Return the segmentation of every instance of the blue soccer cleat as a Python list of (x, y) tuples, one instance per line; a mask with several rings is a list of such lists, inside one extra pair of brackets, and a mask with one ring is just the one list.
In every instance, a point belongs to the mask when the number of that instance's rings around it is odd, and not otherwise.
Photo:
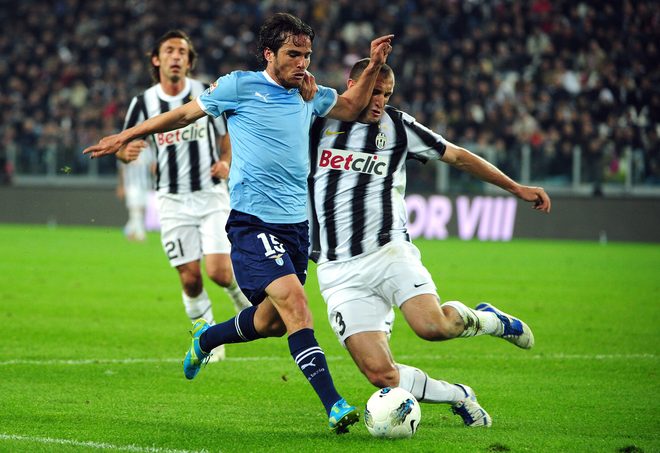
[(490, 304), (486, 303), (481, 303), (474, 309), (481, 311), (491, 312), (495, 314), (503, 324), (503, 333), (499, 336), (519, 347), (525, 349), (531, 349), (534, 344), (534, 336), (528, 325), (519, 319), (514, 317), (499, 310)]
[(469, 427), (488, 427), (492, 426), (492, 419), (488, 413), (477, 403), (476, 395), (472, 389), (468, 386), (460, 384), (454, 384), (464, 392), (465, 397), (454, 404), (453, 404), (451, 409), (454, 414), (458, 415), (462, 418), (465, 425)]
[(191, 332), (192, 338), (192, 344), (185, 357), (183, 363), (184, 374), (187, 379), (191, 380), (196, 376), (203, 364), (207, 363), (210, 358), (210, 354), (202, 351), (199, 345), (199, 337), (211, 326), (203, 319), (198, 319), (193, 324), (193, 328)]
[(343, 434), (348, 432), (348, 427), (359, 421), (359, 413), (356, 407), (350, 405), (342, 398), (334, 404), (330, 411), (329, 422), (329, 428), (339, 434)]

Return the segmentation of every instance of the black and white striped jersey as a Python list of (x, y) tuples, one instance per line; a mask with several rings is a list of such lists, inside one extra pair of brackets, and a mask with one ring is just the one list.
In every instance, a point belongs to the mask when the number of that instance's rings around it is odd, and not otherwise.
[[(156, 180), (156, 190), (161, 193), (180, 194), (209, 189), (215, 185), (221, 183), (221, 179), (211, 178), (211, 166), (219, 159), (219, 143), (217, 143), (217, 135), (226, 135), (226, 125), (224, 115), (214, 119), (206, 115), (194, 123), (177, 130), (152, 135), (148, 141), (155, 151), (157, 163)], [(129, 128), (149, 118), (178, 107), (194, 99), (204, 91), (208, 85), (193, 79), (186, 78), (184, 88), (178, 96), (171, 96), (165, 93), (160, 84), (152, 86), (142, 94), (133, 98), (127, 112), (124, 128)]]
[(404, 198), (406, 182), (406, 158), (412, 158), (425, 162), (431, 159), (440, 159), (444, 153), (447, 143), (443, 137), (417, 122), (413, 117), (387, 105), (379, 124), (365, 124), (357, 122), (345, 122), (324, 118), (317, 118), (313, 123), (310, 135), (310, 174), (308, 179), (310, 199), (311, 259), (320, 263), (327, 261), (341, 261), (374, 251), (393, 240), (410, 240), (406, 230), (407, 216)]

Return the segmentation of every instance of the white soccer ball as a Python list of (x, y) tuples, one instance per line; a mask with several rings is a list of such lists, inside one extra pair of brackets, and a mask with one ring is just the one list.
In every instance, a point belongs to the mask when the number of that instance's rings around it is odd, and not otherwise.
[(395, 438), (411, 438), (416, 431), (421, 419), (421, 410), (418, 402), (412, 394), (399, 387), (388, 387), (376, 391), (367, 402), (364, 414), (364, 419), (367, 429), (374, 437)]

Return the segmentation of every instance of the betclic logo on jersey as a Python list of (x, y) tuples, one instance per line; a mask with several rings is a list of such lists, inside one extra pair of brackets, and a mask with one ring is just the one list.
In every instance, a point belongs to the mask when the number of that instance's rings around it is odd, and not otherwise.
[(158, 146), (163, 146), (176, 145), (180, 143), (204, 139), (207, 137), (206, 125), (195, 122), (183, 128), (169, 132), (156, 134), (156, 141)]
[(330, 148), (331, 149), (323, 149), (319, 157), (318, 164), (319, 168), (323, 168), (346, 171), (364, 173), (376, 176), (383, 177), (387, 177), (390, 160), (389, 156), (378, 155)]

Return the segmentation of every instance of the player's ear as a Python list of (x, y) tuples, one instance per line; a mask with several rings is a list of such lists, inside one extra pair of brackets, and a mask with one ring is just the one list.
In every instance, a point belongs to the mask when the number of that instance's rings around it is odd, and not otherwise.
[(352, 87), (358, 82), (354, 80), (349, 78), (347, 82), (347, 88), (351, 88)]
[(264, 51), (264, 60), (268, 63), (270, 63), (272, 61), (274, 54), (271, 49), (267, 48), (265, 48)]
[(156, 67), (160, 67), (160, 61), (158, 56), (156, 55), (155, 55), (151, 57), (151, 59), (152, 65)]

